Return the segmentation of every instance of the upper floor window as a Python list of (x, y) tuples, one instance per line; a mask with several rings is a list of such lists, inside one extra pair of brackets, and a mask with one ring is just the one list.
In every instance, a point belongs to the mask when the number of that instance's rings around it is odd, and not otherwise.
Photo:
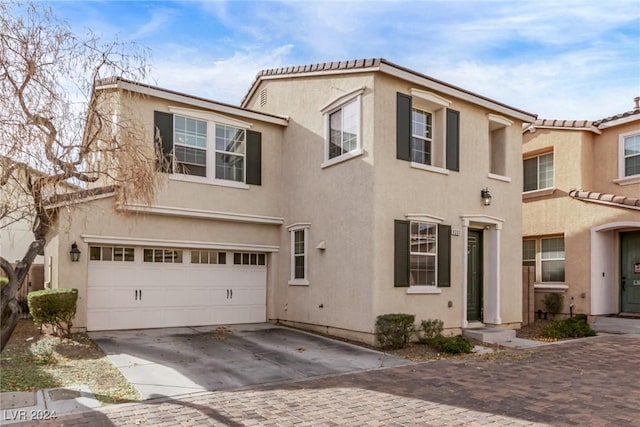
[(359, 111), (357, 99), (346, 104), (329, 114), (329, 141), (328, 158), (332, 159), (354, 150), (358, 149), (359, 134)]
[(363, 153), (361, 135), (361, 96), (366, 88), (362, 87), (347, 93), (337, 98), (321, 109), (325, 119), (325, 152), (324, 161), (322, 165), (323, 168), (358, 156)]
[(397, 159), (410, 161), (412, 167), (448, 174), (448, 170), (459, 171), (459, 134), (460, 116), (458, 111), (448, 108), (451, 102), (435, 94), (417, 89), (411, 89), (410, 94), (397, 93), (397, 113), (396, 117), (397, 147)]
[(199, 176), (206, 176), (207, 156), (207, 122), (176, 115), (174, 125), (174, 150), (176, 161), (175, 172), (189, 174)]
[(524, 174), (524, 186), (523, 191), (534, 191), (553, 187), (554, 183), (554, 164), (553, 153), (552, 153), (542, 155), (525, 159), (523, 164)]
[(432, 113), (423, 111), (414, 108), (412, 111), (412, 129), (411, 152), (411, 161), (431, 165), (432, 141)]
[(621, 177), (627, 177), (635, 175), (640, 175), (640, 134), (633, 134), (629, 135), (621, 135), (622, 143), (622, 155), (621, 164), (623, 165)]
[(155, 141), (164, 156), (163, 171), (175, 174), (175, 178), (201, 182), (244, 187), (249, 188), (245, 184), (261, 185), (261, 133), (247, 129), (251, 124), (229, 118), (210, 112), (191, 110), (171, 106), (170, 110), (184, 114), (173, 114), (156, 111), (154, 116), (155, 126)]
[(229, 126), (216, 124), (215, 162), (216, 168), (215, 175), (216, 179), (231, 180), (233, 181), (244, 182), (245, 156), (245, 130)]

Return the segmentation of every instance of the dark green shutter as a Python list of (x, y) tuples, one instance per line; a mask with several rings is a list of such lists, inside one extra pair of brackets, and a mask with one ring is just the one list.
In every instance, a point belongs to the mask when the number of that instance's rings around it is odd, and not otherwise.
[(455, 171), (459, 171), (459, 112), (451, 109), (447, 109), (446, 114), (446, 168)]
[(451, 287), (450, 278), (450, 274), (451, 270), (450, 266), (451, 254), (451, 226), (447, 225), (438, 225), (437, 266), (438, 270), (437, 287)]
[(412, 106), (412, 101), (410, 96), (397, 92), (397, 121), (396, 125), (397, 137), (397, 159), (409, 161), (411, 160), (411, 128)]
[(159, 144), (158, 149), (162, 154), (166, 161), (160, 171), (170, 173), (173, 169), (172, 161), (173, 159), (173, 115), (169, 113), (154, 111), (154, 123), (155, 127), (154, 132), (154, 141)]
[(246, 137), (246, 183), (253, 185), (261, 185), (261, 133), (259, 132), (248, 130)]
[(394, 220), (394, 287), (409, 287), (409, 242), (410, 224), (408, 221)]

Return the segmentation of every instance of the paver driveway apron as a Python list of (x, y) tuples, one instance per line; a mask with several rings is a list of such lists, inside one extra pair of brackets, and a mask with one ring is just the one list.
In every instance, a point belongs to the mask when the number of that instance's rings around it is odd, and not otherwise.
[(252, 324), (246, 325), (194, 327), (117, 331), (91, 332), (90, 336), (101, 348), (129, 381), (139, 392), (142, 398), (173, 396), (205, 390), (225, 390), (254, 385), (301, 379), (384, 367), (411, 364), (407, 360), (390, 355), (319, 336), (270, 324)]

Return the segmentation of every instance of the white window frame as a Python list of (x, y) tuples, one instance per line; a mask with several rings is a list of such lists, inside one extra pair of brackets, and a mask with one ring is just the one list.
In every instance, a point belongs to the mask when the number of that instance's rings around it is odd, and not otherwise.
[[(423, 164), (429, 166), (433, 166), (434, 149), (433, 134), (433, 130), (434, 126), (433, 123), (434, 115), (432, 112), (419, 108), (413, 107), (411, 113), (412, 117), (411, 134), (411, 162)], [(414, 160), (414, 154), (415, 150), (414, 145), (414, 139), (418, 139), (428, 144), (429, 148), (429, 162), (422, 162)], [(427, 126), (430, 137), (428, 137), (414, 133), (414, 115), (415, 113), (424, 115), (428, 122)]]
[[(89, 261), (94, 262), (135, 262), (136, 258), (135, 253), (135, 248), (130, 246), (108, 245), (94, 245), (89, 245)], [(92, 259), (92, 255), (91, 253), (94, 248), (100, 248), (100, 259)], [(115, 253), (117, 249), (122, 251), (122, 259), (118, 260), (115, 259), (116, 257)], [(106, 247), (110, 249), (111, 255), (110, 254), (111, 259), (105, 259), (105, 251)], [(126, 259), (127, 249), (133, 251), (132, 256), (134, 257), (131, 259)]]
[[(209, 146), (208, 139), (210, 123), (204, 120), (183, 115), (177, 114), (173, 114), (173, 142), (174, 164), (174, 173), (178, 163), (188, 165), (186, 166), (193, 165), (199, 167), (204, 167), (205, 171), (205, 178), (208, 173), (209, 164), (208, 157)], [(206, 128), (204, 137), (205, 143), (204, 147), (177, 142), (178, 138), (176, 136), (178, 119), (183, 119), (186, 121), (190, 120), (204, 123)], [(178, 160), (177, 151), (178, 146), (189, 149), (204, 151), (204, 158), (205, 164), (203, 165), (196, 163), (184, 162)]]
[[(365, 88), (361, 87), (343, 95), (331, 102), (320, 110), (324, 116), (325, 139), (324, 158), (321, 168), (325, 168), (359, 156), (364, 153), (362, 139), (362, 98)], [(337, 112), (343, 112), (345, 107), (354, 104), (357, 124), (356, 148), (329, 159), (330, 149), (331, 128), (330, 117)], [(342, 129), (344, 129), (344, 114), (342, 113)], [(340, 142), (342, 147), (343, 141)]]
[[(305, 223), (303, 224), (293, 224), (287, 228), (290, 234), (290, 279), (288, 283), (290, 285), (301, 285), (305, 286), (309, 285), (308, 267), (309, 263), (309, 234), (310, 224)], [(304, 256), (304, 278), (295, 278), (295, 266), (296, 256)], [(303, 254), (295, 254), (295, 238), (296, 232), (299, 232), (302, 231), (304, 240)]]
[[(175, 116), (181, 116), (190, 119), (205, 121), (207, 122), (206, 172), (206, 177), (178, 173), (174, 171), (170, 176), (170, 180), (192, 182), (244, 189), (249, 189), (250, 187), (246, 182), (246, 139), (247, 131), (252, 128), (252, 124), (244, 121), (231, 118), (217, 113), (206, 111), (188, 109), (180, 107), (170, 106), (168, 111), (174, 115), (174, 139), (175, 137)], [(242, 182), (233, 180), (219, 179), (215, 178), (216, 168), (216, 152), (223, 152), (216, 150), (215, 142), (217, 125), (222, 125), (244, 130), (245, 132), (244, 151), (243, 155), (244, 161), (243, 171), (244, 175)]]
[[(409, 226), (409, 246), (410, 244), (409, 253), (410, 260), (409, 271), (409, 280), (410, 288), (429, 289), (437, 289), (438, 273), (438, 224), (433, 222), (411, 220)], [(411, 284), (411, 256), (422, 256), (426, 258), (432, 257), (434, 261), (434, 279), (433, 284)], [(431, 252), (427, 252), (413, 251), (411, 246), (411, 233), (414, 224), (422, 224), (427, 225), (435, 230), (433, 248), (435, 249)]]
[[(555, 173), (556, 169), (555, 154), (552, 150), (551, 152), (546, 152), (535, 155), (527, 156), (523, 157), (523, 194), (527, 195), (530, 194), (537, 194), (543, 192), (547, 192), (555, 189), (555, 181), (556, 183)], [(553, 162), (552, 181), (550, 186), (544, 187), (540, 187), (540, 158), (551, 154)], [(525, 178), (524, 175), (524, 162), (532, 159), (536, 159), (536, 189), (524, 191)]]
[(619, 135), (618, 175), (618, 179), (614, 180), (614, 182), (620, 185), (626, 185), (640, 183), (640, 174), (626, 175), (625, 168), (626, 170), (626, 159), (629, 157), (634, 157), (638, 155), (626, 156), (625, 153), (625, 143), (628, 138), (640, 135), (637, 130), (630, 132), (624, 133)]
[[(523, 266), (525, 261), (535, 261), (534, 270), (535, 268), (535, 277), (534, 282), (539, 285), (538, 288), (553, 289), (566, 289), (565, 283), (566, 281), (566, 240), (564, 235), (550, 235), (549, 236), (537, 237), (527, 237), (523, 238), (523, 241), (535, 241), (535, 259), (523, 259)], [(548, 262), (551, 261), (564, 261), (564, 267), (565, 281), (547, 281), (543, 280), (542, 266), (544, 262)], [(542, 259), (542, 241), (551, 239), (562, 239), (565, 246), (564, 258), (554, 258)]]
[[(413, 109), (431, 114), (431, 163), (429, 164), (411, 161), (410, 166), (414, 168), (442, 174), (449, 175), (449, 170), (445, 168), (446, 162), (446, 109), (451, 106), (451, 101), (431, 92), (425, 91), (415, 88), (411, 88), (410, 93), (412, 97), (412, 123), (413, 121)], [(411, 150), (413, 155), (413, 141), (411, 141)], [(413, 125), (411, 131), (413, 139)]]
[[(215, 125), (213, 139), (214, 139), (214, 164), (213, 179), (217, 181), (226, 181), (246, 184), (246, 137), (247, 133), (246, 129), (236, 127), (221, 123), (216, 123)], [(232, 156), (241, 157), (243, 162), (242, 171), (242, 180), (240, 181), (229, 179), (220, 178), (216, 177), (217, 163), (215, 163), (218, 153), (222, 154), (226, 154)], [(218, 149), (217, 145), (215, 143), (216, 142), (218, 127), (222, 127), (235, 129), (244, 131), (244, 137), (242, 142), (243, 148), (243, 152), (235, 152), (223, 150)]]

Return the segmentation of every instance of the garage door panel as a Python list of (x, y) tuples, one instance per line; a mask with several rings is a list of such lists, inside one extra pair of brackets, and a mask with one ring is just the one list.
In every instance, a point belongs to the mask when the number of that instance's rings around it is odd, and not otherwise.
[(89, 261), (89, 281), (87, 303), (88, 312), (87, 329), (92, 330), (129, 329), (180, 326), (192, 326), (262, 322), (266, 321), (266, 266), (226, 264), (190, 264), (189, 249), (184, 249), (184, 263), (166, 263), (142, 262), (142, 248), (137, 248), (135, 262)]

